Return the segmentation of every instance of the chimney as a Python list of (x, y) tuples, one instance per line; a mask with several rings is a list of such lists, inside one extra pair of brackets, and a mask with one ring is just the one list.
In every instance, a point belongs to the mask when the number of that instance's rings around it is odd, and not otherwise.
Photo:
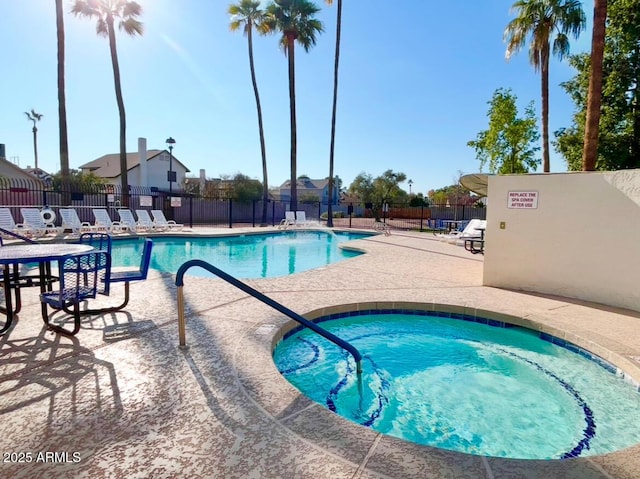
[(200, 169), (199, 181), (199, 185), (200, 193), (204, 194), (206, 183), (206, 178), (205, 169)]
[(148, 186), (147, 181), (147, 149), (146, 138), (139, 137), (138, 140), (138, 149), (140, 161), (140, 186), (144, 187)]

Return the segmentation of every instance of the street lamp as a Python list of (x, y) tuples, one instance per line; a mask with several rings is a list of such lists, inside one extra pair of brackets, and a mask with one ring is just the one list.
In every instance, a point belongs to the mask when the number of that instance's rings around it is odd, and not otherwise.
[(169, 170), (167, 174), (167, 179), (169, 183), (169, 197), (172, 193), (172, 185), (175, 180), (175, 174), (172, 169), (172, 153), (173, 147), (176, 142), (171, 136), (166, 141), (169, 151), (170, 156), (169, 163)]
[(411, 196), (412, 192), (411, 190), (413, 182), (410, 178), (408, 181), (409, 189), (410, 190), (409, 193)]
[(172, 189), (172, 185), (176, 178), (175, 172), (173, 172), (172, 167), (172, 153), (173, 147), (176, 142), (171, 136), (166, 141), (168, 148), (170, 157), (169, 160), (169, 169), (167, 173), (167, 179), (169, 183), (169, 205), (170, 219), (173, 220), (174, 218), (173, 206), (171, 205)]

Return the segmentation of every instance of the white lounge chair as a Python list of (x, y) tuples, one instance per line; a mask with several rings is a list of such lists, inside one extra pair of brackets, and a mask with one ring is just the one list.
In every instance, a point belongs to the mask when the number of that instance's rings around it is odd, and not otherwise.
[(16, 224), (9, 208), (0, 208), (0, 228), (15, 233), (22, 235), (26, 235), (30, 234), (29, 229), (25, 227), (25, 225), (21, 223)]
[(150, 226), (141, 224), (142, 223), (137, 222), (132, 213), (129, 209), (118, 209), (117, 211), (120, 218), (120, 224), (127, 226), (130, 231), (138, 233), (139, 232), (148, 231), (152, 228)]
[(295, 212), (291, 211), (286, 211), (285, 214), (285, 218), (283, 218), (278, 226), (279, 229), (285, 229), (289, 227), (290, 226), (294, 226), (296, 225), (296, 221)]
[(79, 217), (76, 210), (71, 208), (60, 208), (59, 211), (61, 217), (62, 225), (63, 230), (70, 229), (73, 234), (79, 234), (85, 232), (91, 232), (97, 229), (94, 225), (92, 225), (88, 222), (82, 222)]
[(168, 229), (168, 227), (158, 226), (160, 225), (155, 225), (147, 210), (141, 209), (136, 209), (135, 211), (138, 219), (137, 223), (146, 229), (150, 231), (151, 230), (162, 231)]
[(481, 232), (475, 229), (478, 227), (486, 226), (486, 220), (475, 219), (471, 219), (462, 231), (455, 231), (451, 233), (447, 234), (435, 234), (441, 241), (445, 241), (454, 244), (458, 244), (463, 245), (466, 238), (479, 237), (481, 236)]
[(162, 210), (151, 210), (151, 214), (153, 215), (154, 221), (154, 227), (162, 227), (170, 229), (170, 230), (177, 229), (181, 231), (184, 227), (184, 224), (177, 223), (173, 220), (167, 220)]
[(298, 226), (309, 226), (313, 223), (311, 221), (307, 220), (305, 211), (296, 211), (296, 219), (295, 224)]
[(92, 210), (95, 218), (95, 226), (99, 229), (104, 230), (110, 233), (119, 233), (123, 232), (129, 228), (125, 225), (124, 225), (118, 221), (112, 221), (106, 209), (95, 208)]
[(20, 209), (23, 219), (23, 223), (25, 227), (33, 233), (40, 235), (51, 233), (57, 234), (62, 232), (62, 228), (56, 226), (50, 223), (46, 223), (41, 215), (41, 211), (37, 208), (22, 208)]

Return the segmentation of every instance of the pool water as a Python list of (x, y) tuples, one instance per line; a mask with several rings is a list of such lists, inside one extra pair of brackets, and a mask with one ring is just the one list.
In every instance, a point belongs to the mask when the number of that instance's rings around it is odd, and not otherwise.
[(359, 395), (353, 358), (337, 346), (307, 329), (297, 331), (278, 344), (274, 352), (275, 363), (283, 375), (306, 396), (345, 417), (383, 433), (421, 444), (478, 455), (527, 459), (559, 459), (608, 453), (640, 443), (640, 395), (636, 386), (626, 382), (596, 362), (566, 348), (541, 339), (538, 333), (519, 327), (495, 327), (475, 322), (420, 314), (372, 314), (324, 321), (320, 325), (355, 346), (363, 355), (363, 397)]
[[(238, 278), (270, 278), (283, 276), (317, 268), (357, 256), (362, 253), (342, 249), (338, 245), (347, 241), (369, 237), (371, 234), (361, 233), (321, 231), (289, 231), (265, 234), (257, 234), (217, 237), (188, 237), (184, 236), (162, 237), (153, 237), (151, 268), (164, 272), (175, 273), (182, 264), (192, 259), (201, 259)], [(126, 239), (113, 241), (112, 260), (114, 266), (139, 266), (143, 243), (138, 239)], [(187, 273), (199, 276), (213, 276), (201, 268), (191, 268)]]

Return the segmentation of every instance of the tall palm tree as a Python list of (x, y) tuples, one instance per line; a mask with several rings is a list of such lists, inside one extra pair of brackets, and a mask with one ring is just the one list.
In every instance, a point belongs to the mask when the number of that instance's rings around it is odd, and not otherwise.
[(135, 1), (121, 0), (75, 0), (71, 12), (78, 16), (97, 19), (96, 28), (97, 35), (108, 37), (114, 77), (115, 90), (120, 120), (120, 161), (122, 196), (122, 204), (127, 207), (129, 203), (129, 191), (126, 148), (126, 117), (124, 103), (122, 95), (120, 73), (117, 52), (115, 30), (115, 20), (119, 19), (117, 28), (132, 36), (143, 34), (143, 24), (137, 19), (142, 13), (142, 7)]
[(591, 69), (588, 94), (583, 153), (583, 171), (591, 171), (595, 170), (596, 165), (598, 145), (599, 123), (601, 108), (602, 85), (603, 75), (603, 60), (605, 41), (607, 9), (607, 0), (595, 0), (594, 5), (594, 22), (592, 36)]
[(236, 31), (242, 26), (248, 41), (248, 49), (251, 77), (255, 98), (257, 110), (263, 174), (263, 190), (262, 213), (261, 226), (267, 226), (268, 181), (266, 151), (264, 135), (262, 113), (260, 99), (257, 85), (254, 64), (252, 34), (254, 26), (259, 27), (264, 19), (264, 13), (260, 8), (260, 0), (242, 0), (237, 4), (233, 4), (228, 7), (228, 12), (232, 17), (230, 25), (231, 31)]
[[(532, 37), (529, 47), (529, 59), (535, 70), (541, 72), (542, 108), (543, 172), (550, 172), (549, 145), (549, 130), (548, 126), (549, 114), (549, 63), (551, 52), (560, 59), (569, 54), (569, 33), (576, 38), (587, 23), (580, 0), (517, 0), (512, 7), (512, 11), (516, 11), (516, 17), (507, 26), (504, 33), (504, 37), (507, 44), (506, 56), (507, 60), (524, 46), (528, 37)], [(550, 44), (553, 37), (553, 45)]]
[(66, 192), (69, 178), (68, 134), (67, 129), (66, 107), (65, 84), (65, 39), (64, 18), (62, 4), (62, 0), (55, 0), (57, 40), (57, 64), (58, 86), (58, 105), (59, 127), (59, 144), (60, 162), (63, 190)]
[(265, 20), (261, 27), (261, 32), (282, 32), (280, 43), (288, 59), (291, 141), (291, 190), (290, 209), (293, 211), (297, 210), (297, 141), (295, 83), (295, 44), (296, 40), (307, 52), (316, 44), (316, 34), (323, 31), (322, 23), (313, 17), (320, 9), (313, 3), (307, 0), (275, 0), (267, 6), (265, 13)]
[(43, 114), (38, 113), (33, 109), (31, 109), (30, 112), (24, 112), (28, 119), (33, 122), (33, 126), (32, 130), (33, 134), (33, 141), (34, 151), (35, 165), (36, 171), (38, 168), (38, 161), (37, 138), (37, 132), (38, 130), (36, 124), (38, 122), (43, 118)]
[[(338, 80), (341, 33), (342, 9), (342, 0), (337, 0), (336, 42), (335, 48), (334, 63), (333, 101), (332, 106), (331, 133), (330, 147), (329, 170), (328, 197), (327, 226), (333, 228), (333, 212), (332, 203), (335, 185), (334, 182), (334, 160), (335, 138), (335, 131), (337, 108)], [(331, 5), (334, 0), (325, 0), (327, 4)]]

